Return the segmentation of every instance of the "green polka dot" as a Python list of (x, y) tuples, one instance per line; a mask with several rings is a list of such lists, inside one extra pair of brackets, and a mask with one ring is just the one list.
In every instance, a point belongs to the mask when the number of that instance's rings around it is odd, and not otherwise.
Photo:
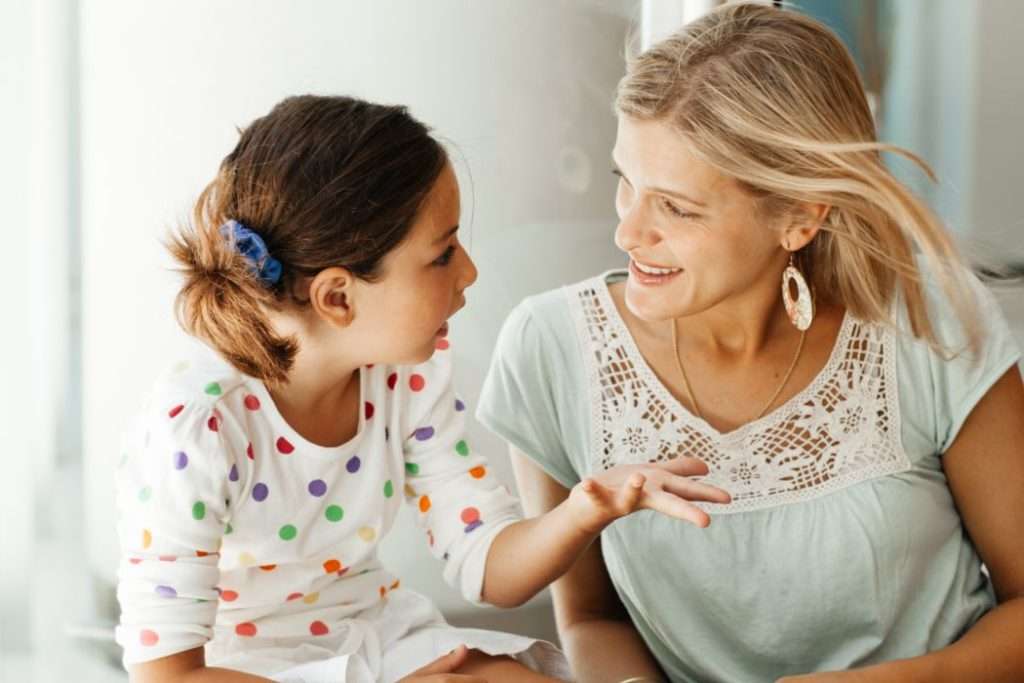
[(128, 454), (126, 453), (122, 453), (120, 459), (118, 467), (123, 467), (126, 463), (128, 459)]
[(297, 534), (297, 530), (295, 526), (289, 524), (282, 527), (279, 532), (280, 539), (287, 541), (291, 540), (295, 538)]
[(227, 523), (224, 533), (226, 535), (231, 534), (233, 530), (233, 528), (230, 523), (228, 525)]
[(392, 481), (388, 480), (385, 484), (384, 489), (384, 494), (386, 498), (391, 498), (394, 493), (394, 489)]
[(459, 455), (464, 456), (469, 456), (469, 449), (468, 445), (465, 440), (460, 440), (456, 445), (456, 451)]
[(195, 503), (192, 508), (192, 515), (195, 520), (200, 520), (204, 519), (206, 512), (205, 504), (201, 501)]
[(222, 391), (221, 386), (216, 382), (211, 382), (205, 387), (204, 391), (208, 394), (213, 396), (217, 396), (221, 395)]
[(408, 473), (412, 475), (418, 475), (420, 470), (419, 466), (414, 463), (406, 463), (405, 468)]
[(138, 497), (139, 502), (145, 502), (149, 500), (152, 492), (151, 487), (146, 486), (139, 490)]
[(326, 508), (325, 515), (326, 519), (332, 522), (337, 522), (341, 520), (344, 514), (343, 509), (337, 505), (331, 505)]

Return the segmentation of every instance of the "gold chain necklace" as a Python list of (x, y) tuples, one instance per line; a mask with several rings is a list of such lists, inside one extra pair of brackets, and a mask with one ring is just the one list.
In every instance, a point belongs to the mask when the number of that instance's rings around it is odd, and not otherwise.
[[(687, 396), (693, 407), (695, 413), (699, 418), (705, 419), (695, 398), (682, 362), (679, 350), (677, 330), (677, 319), (673, 318), (671, 322), (672, 332), (672, 342), (676, 363), (683, 380)], [(768, 410), (778, 397), (788, 382), (796, 366), (801, 354), (806, 335), (806, 330), (802, 330), (796, 353), (782, 381), (772, 396), (753, 420), (760, 419)]]

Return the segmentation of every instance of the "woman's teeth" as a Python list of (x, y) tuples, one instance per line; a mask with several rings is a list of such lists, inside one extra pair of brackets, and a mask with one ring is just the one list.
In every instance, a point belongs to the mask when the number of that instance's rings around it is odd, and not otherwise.
[(661, 268), (645, 265), (637, 261), (633, 261), (636, 267), (642, 273), (653, 275), (667, 275), (679, 272), (681, 268)]

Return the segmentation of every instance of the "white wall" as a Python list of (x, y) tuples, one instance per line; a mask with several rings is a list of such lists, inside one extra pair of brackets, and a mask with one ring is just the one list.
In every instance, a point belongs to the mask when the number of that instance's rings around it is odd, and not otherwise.
[[(88, 542), (92, 570), (112, 582), (116, 556), (111, 476), (118, 457), (117, 434), (157, 370), (186, 344), (170, 313), (176, 283), (157, 240), (164, 228), (182, 216), (236, 139), (235, 131), (286, 95), (305, 92), (354, 94), (374, 100), (410, 104), (413, 113), (456, 143), (472, 174), (472, 183), (460, 161), (468, 241), (482, 273), (478, 285), (468, 293), (469, 307), (454, 321), (452, 337), (458, 351), (461, 384), (470, 402), (475, 400), (500, 323), (511, 307), (525, 295), (580, 278), (621, 262), (612, 243), (614, 186), (608, 163), (615, 130), (610, 97), (622, 70), (621, 54), (632, 2), (546, 0), (473, 2), (461, 0), (355, 2), (246, 0), (82, 1), (81, 27), (83, 224), (84, 411)], [(404, 584), (430, 592), (448, 609), (464, 607), (452, 591), (441, 587), (440, 574), (406, 516), (384, 547), (385, 560), (397, 565)], [(469, 437), (493, 453), (499, 475), (512, 482), (502, 443), (475, 425)]]

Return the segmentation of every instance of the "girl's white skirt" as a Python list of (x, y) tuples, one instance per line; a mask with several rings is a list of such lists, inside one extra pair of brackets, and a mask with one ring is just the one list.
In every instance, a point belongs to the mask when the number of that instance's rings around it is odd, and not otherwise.
[(212, 641), (206, 645), (206, 665), (233, 669), (269, 678), (282, 683), (393, 683), (451, 651), (462, 644), (490, 655), (508, 655), (528, 668), (555, 678), (570, 680), (571, 674), (567, 661), (558, 649), (548, 642), (522, 636), (486, 630), (458, 628), (448, 625), (441, 614), (427, 598), (411, 590), (399, 588), (388, 593), (387, 599), (349, 620), (346, 629), (299, 644), (271, 643), (257, 649), (239, 649), (239, 638), (226, 642)]

